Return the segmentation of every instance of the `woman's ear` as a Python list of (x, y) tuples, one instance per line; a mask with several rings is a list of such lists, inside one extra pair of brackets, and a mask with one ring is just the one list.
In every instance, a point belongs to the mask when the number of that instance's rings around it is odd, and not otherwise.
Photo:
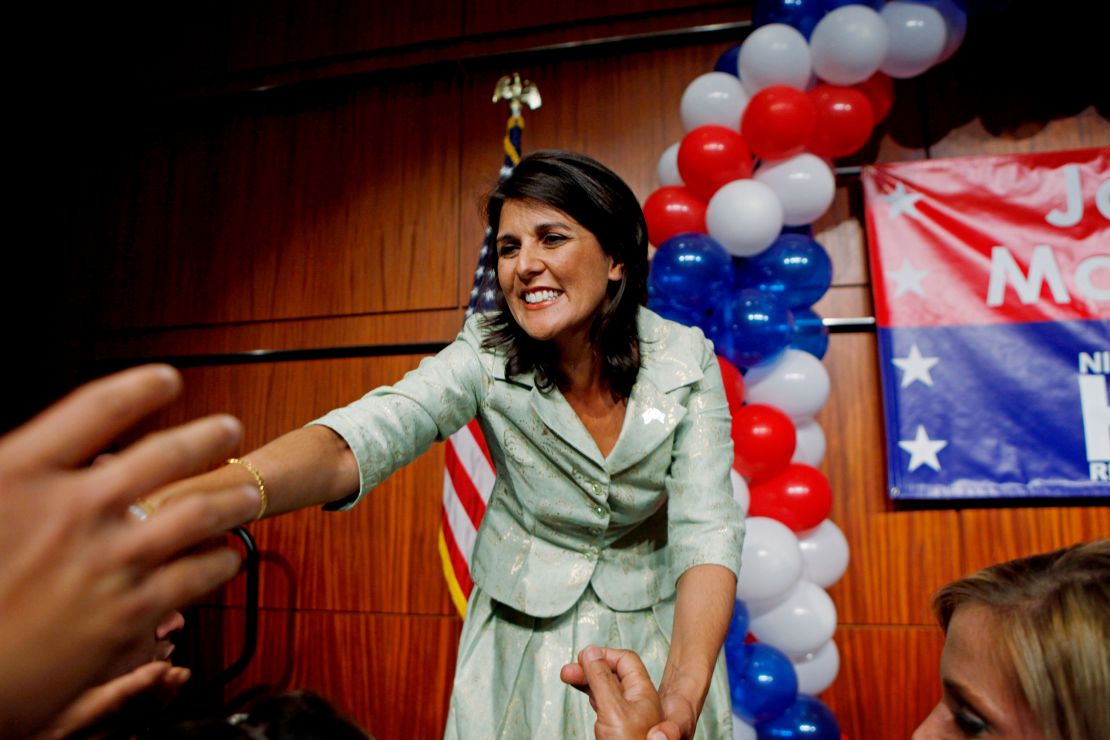
[(622, 279), (624, 275), (624, 267), (623, 263), (617, 263), (610, 257), (610, 266), (608, 274), (608, 279), (611, 281), (618, 281)]

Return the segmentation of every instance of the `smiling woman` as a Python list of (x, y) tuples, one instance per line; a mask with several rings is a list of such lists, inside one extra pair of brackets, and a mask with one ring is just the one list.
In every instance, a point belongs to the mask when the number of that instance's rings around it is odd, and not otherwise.
[(562, 373), (571, 368), (595, 364), (615, 397), (628, 397), (641, 364), (636, 327), (640, 306), (647, 299), (647, 224), (634, 194), (620, 178), (595, 160), (569, 152), (539, 151), (525, 158), (488, 198), (487, 206), (488, 225), (497, 235), (497, 250), (490, 257), (499, 280), (498, 309), (486, 323), (490, 332), (484, 347), (508, 346), (508, 370), (512, 374), (534, 371), (538, 382), (544, 389), (568, 380)]
[(323, 503), (330, 509), (349, 509), (397, 470), (477, 417), (497, 474), (473, 547), (471, 570), (474, 583), (461, 636), (446, 738), (590, 737), (596, 720), (576, 657), (589, 645), (630, 650), (650, 674), (649, 708), (635, 734), (661, 733), (669, 738), (731, 738), (729, 689), (720, 651), (733, 605), (743, 534), (740, 510), (732, 498), (730, 416), (716, 355), (701, 332), (665, 320), (646, 309), (647, 231), (639, 203), (620, 177), (592, 159), (566, 152), (537, 152), (523, 159), (488, 199), (489, 226), (497, 239), (486, 266), (496, 277), (497, 310), (470, 318), (455, 342), (395, 382), (243, 456), (251, 467), (235, 464), (187, 482), (152, 502), (159, 507), (172, 497), (197, 495), (234, 482), (265, 485), (268, 503), (261, 517)]
[(1105, 702), (1110, 693), (1110, 538), (1000, 564), (945, 586), (935, 596), (934, 607), (947, 636), (941, 662), (943, 698), (914, 735), (915, 740), (970, 737), (989, 737), (1061, 740), (1110, 737), (1110, 713)]

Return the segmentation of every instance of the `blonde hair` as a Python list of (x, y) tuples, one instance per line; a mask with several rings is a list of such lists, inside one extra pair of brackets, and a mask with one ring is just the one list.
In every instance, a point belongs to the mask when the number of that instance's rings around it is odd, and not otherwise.
[(943, 587), (934, 597), (933, 608), (941, 625), (946, 631), (956, 609), (966, 605), (988, 606), (999, 625), (1001, 638), (1012, 658), (1013, 679), (1049, 739), (1110, 738), (1110, 709), (1106, 703), (1110, 693), (1110, 539), (1105, 539), (995, 565)]

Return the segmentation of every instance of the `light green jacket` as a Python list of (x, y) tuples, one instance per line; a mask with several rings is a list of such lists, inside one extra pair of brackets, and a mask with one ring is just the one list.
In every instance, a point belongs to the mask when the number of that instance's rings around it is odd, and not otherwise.
[(677, 578), (690, 567), (713, 562), (738, 574), (744, 522), (732, 497), (729, 471), (732, 461), (729, 413), (718, 364), (711, 346), (699, 330), (687, 328), (641, 308), (638, 323), (642, 361), (618, 440), (607, 459), (557, 388), (541, 393), (530, 374), (505, 378), (505, 353), (481, 349), (483, 331), (477, 316), (468, 321), (457, 340), (392, 386), (384, 386), (314, 422), (330, 427), (346, 440), (358, 460), (361, 481), (358, 496), (341, 504), (346, 509), (392, 473), (477, 416), (498, 474), (475, 544), (471, 568), (472, 579), (493, 598), (535, 618), (559, 615), (574, 605), (590, 583), (601, 600), (614, 610), (638, 610), (672, 597)]

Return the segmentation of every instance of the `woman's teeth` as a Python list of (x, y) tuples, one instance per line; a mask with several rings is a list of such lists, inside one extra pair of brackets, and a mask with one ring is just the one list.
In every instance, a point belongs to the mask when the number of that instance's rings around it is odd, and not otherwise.
[(524, 296), (525, 303), (534, 304), (550, 300), (553, 300), (560, 295), (560, 291), (552, 290), (544, 290), (525, 293)]

